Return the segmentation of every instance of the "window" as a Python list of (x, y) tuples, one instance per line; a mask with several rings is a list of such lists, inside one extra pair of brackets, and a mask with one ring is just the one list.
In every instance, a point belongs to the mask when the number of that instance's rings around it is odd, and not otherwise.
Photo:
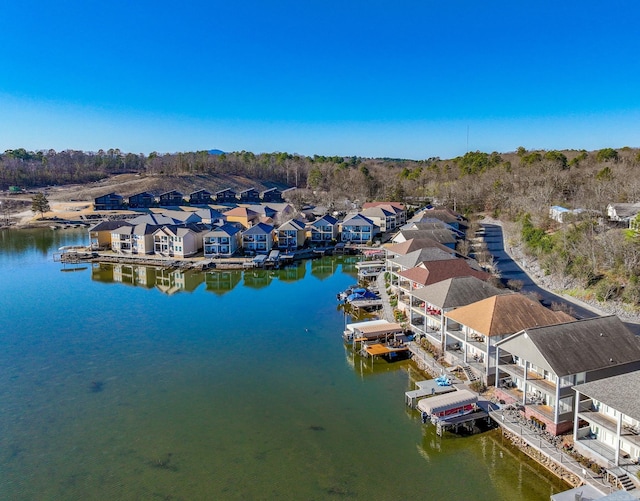
[(560, 414), (572, 412), (573, 410), (573, 398), (574, 397), (571, 396), (560, 399), (560, 400), (558, 409)]

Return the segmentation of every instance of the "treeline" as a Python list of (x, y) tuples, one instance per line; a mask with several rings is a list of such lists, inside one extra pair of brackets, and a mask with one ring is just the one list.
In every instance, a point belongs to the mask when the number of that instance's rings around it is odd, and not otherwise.
[(6, 151), (0, 155), (0, 190), (13, 185), (25, 188), (35, 188), (54, 185), (91, 182), (121, 173), (133, 173), (151, 175), (206, 175), (225, 174), (243, 176), (260, 181), (267, 180), (286, 185), (305, 186), (308, 166), (314, 159), (285, 153), (262, 154), (258, 155), (248, 152), (244, 152), (213, 155), (205, 151), (168, 154), (151, 153), (147, 156), (143, 154), (123, 153), (117, 149), (101, 150), (97, 152), (88, 152), (72, 150), (57, 152), (53, 150), (33, 152), (20, 149)]

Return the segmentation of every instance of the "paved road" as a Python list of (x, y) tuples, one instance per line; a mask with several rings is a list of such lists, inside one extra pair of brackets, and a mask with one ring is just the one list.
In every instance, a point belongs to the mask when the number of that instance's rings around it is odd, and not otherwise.
[[(483, 224), (485, 231), (485, 240), (488, 249), (494, 257), (498, 268), (504, 281), (513, 279), (521, 280), (524, 284), (521, 292), (533, 292), (539, 295), (543, 304), (548, 306), (552, 303), (560, 303), (568, 305), (576, 318), (580, 319), (585, 318), (592, 318), (597, 316), (607, 314), (594, 308), (587, 306), (563, 296), (559, 296), (541, 287), (533, 281), (531, 277), (514, 261), (504, 248), (504, 243), (503, 232), (501, 226), (494, 224)], [(640, 324), (629, 322), (625, 322), (626, 326), (637, 335), (640, 335)]]

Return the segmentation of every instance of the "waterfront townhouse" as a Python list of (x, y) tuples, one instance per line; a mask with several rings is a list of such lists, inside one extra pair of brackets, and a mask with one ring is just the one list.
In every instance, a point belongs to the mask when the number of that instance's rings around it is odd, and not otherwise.
[(235, 222), (240, 224), (247, 229), (251, 227), (255, 224), (259, 222), (260, 214), (254, 210), (244, 207), (237, 207), (223, 213), (227, 221), (231, 223)]
[(242, 233), (242, 247), (246, 254), (267, 254), (272, 250), (274, 242), (274, 227), (263, 223), (257, 223)]
[(202, 222), (200, 217), (198, 216), (197, 212), (192, 211), (172, 210), (166, 209), (162, 209), (162, 215), (170, 218), (177, 222), (177, 224), (196, 224)]
[(145, 223), (141, 223), (133, 226), (123, 226), (112, 231), (111, 236), (111, 248), (114, 252), (126, 254), (150, 254), (154, 253), (154, 234), (161, 226)]
[(200, 209), (195, 212), (195, 214), (201, 223), (211, 225), (223, 225), (226, 221), (225, 216), (220, 212), (214, 209), (208, 208)]
[(347, 217), (340, 225), (341, 241), (346, 242), (350, 242), (358, 244), (364, 244), (372, 241), (375, 236), (379, 234), (379, 228), (371, 220), (364, 216), (358, 213)]
[(229, 223), (227, 223), (204, 234), (203, 241), (204, 256), (208, 258), (217, 257), (232, 257), (241, 247), (241, 232), (238, 227)]
[(455, 257), (456, 253), (450, 248), (445, 246), (434, 240), (427, 238), (422, 239), (416, 238), (411, 239), (398, 243), (392, 243), (384, 245), (386, 259), (392, 259), (399, 256), (406, 255), (412, 252), (426, 248), (438, 248), (446, 252), (452, 256), (450, 257)]
[(392, 239), (392, 243), (401, 243), (411, 239), (431, 239), (451, 249), (455, 249), (458, 238), (451, 229), (447, 229), (442, 227), (436, 228), (432, 226), (431, 228), (423, 229), (401, 229)]
[(146, 223), (148, 224), (162, 226), (160, 225), (180, 224), (181, 221), (168, 216), (162, 213), (152, 213), (141, 215), (127, 221), (131, 224), (134, 225)]
[(574, 320), (564, 312), (551, 310), (521, 294), (515, 293), (494, 296), (456, 309), (444, 314), (448, 320), (444, 334), (444, 356), (446, 361), (453, 365), (459, 364), (470, 367), (474, 374), (488, 384), (494, 384), (495, 374), (496, 345), (505, 338), (530, 327), (551, 325)]
[(305, 223), (295, 219), (291, 219), (280, 226), (277, 231), (278, 248), (281, 250), (294, 250), (303, 246), (306, 239), (306, 230)]
[(112, 230), (111, 235), (111, 242), (110, 246), (112, 251), (117, 253), (132, 254), (133, 226), (127, 225)]
[[(541, 423), (551, 434), (565, 433), (573, 428), (576, 396), (572, 386), (626, 373), (640, 369), (640, 341), (616, 316), (605, 316), (552, 325), (526, 328), (496, 343), (496, 396), (508, 402), (523, 404), (526, 418)], [(588, 411), (589, 403), (584, 402), (581, 411)], [(593, 415), (592, 426), (598, 417)]]
[(319, 244), (326, 245), (338, 239), (338, 220), (330, 215), (325, 215), (310, 224), (309, 228), (310, 232), (310, 241), (314, 244)]
[(235, 191), (229, 188), (222, 190), (215, 193), (215, 202), (225, 204), (233, 203), (237, 203), (237, 195)]
[(481, 280), (489, 280), (490, 274), (479, 269), (473, 260), (458, 258), (451, 259), (441, 259), (428, 261), (424, 261), (412, 268), (397, 273), (399, 281), (397, 287), (398, 309), (407, 313), (409, 312), (411, 301), (411, 297), (414, 292), (428, 285), (436, 283), (446, 279), (461, 276), (473, 276)]
[(447, 209), (430, 208), (432, 209), (426, 209), (418, 213), (411, 218), (411, 222), (418, 222), (416, 223), (438, 220), (457, 230), (462, 231), (466, 229), (465, 219), (461, 215)]
[(273, 188), (268, 189), (261, 192), (260, 197), (263, 203), (274, 202), (280, 203), (284, 201), (282, 195), (282, 191), (277, 188), (273, 187)]
[(252, 209), (258, 212), (264, 213), (268, 217), (272, 218), (275, 222), (282, 221), (286, 221), (293, 218), (296, 212), (294, 207), (290, 204), (285, 202), (286, 203), (275, 203), (263, 204), (252, 206)]
[(90, 227), (89, 232), (90, 246), (92, 250), (110, 249), (112, 240), (111, 235), (114, 230), (123, 226), (131, 226), (131, 223), (121, 220), (107, 220)]
[(361, 214), (371, 220), (375, 225), (379, 227), (381, 232), (385, 233), (396, 229), (396, 215), (393, 211), (389, 210), (383, 206), (376, 206), (361, 210)]
[(240, 203), (244, 203), (255, 204), (260, 203), (260, 193), (254, 188), (250, 188), (242, 191), (238, 194), (238, 196)]
[(640, 481), (637, 476), (640, 466), (640, 370), (573, 386), (576, 393), (575, 401), (580, 403), (575, 407), (574, 427), (573, 432), (574, 446), (578, 452), (605, 467), (617, 467), (629, 477), (636, 478), (636, 485), (640, 488)]
[(259, 222), (265, 222), (263, 223), (274, 225), (274, 221), (278, 218), (278, 211), (268, 205), (264, 204), (257, 204), (251, 206), (250, 210), (251, 210), (259, 214)]
[(501, 294), (512, 294), (510, 290), (497, 288), (484, 281), (472, 276), (462, 276), (450, 278), (410, 292), (411, 306), (409, 319), (411, 330), (419, 337), (425, 337), (432, 345), (440, 350), (444, 350), (444, 335), (447, 320), (445, 314), (458, 308)]
[(407, 213), (404, 204), (397, 202), (367, 202), (362, 205), (363, 211), (375, 207), (381, 207), (385, 209), (385, 210), (394, 214), (393, 222), (392, 223), (394, 227), (399, 227), (407, 222)]
[(103, 195), (94, 199), (94, 210), (97, 211), (116, 210), (120, 210), (124, 208), (123, 201), (123, 197), (115, 193), (108, 193), (110, 194)]
[(203, 226), (194, 224), (183, 225), (185, 226), (169, 225), (164, 226), (155, 231), (153, 235), (154, 241), (154, 252), (163, 256), (182, 257), (192, 256), (202, 249), (203, 243), (203, 235), (207, 229)]
[(159, 195), (159, 205), (162, 207), (179, 206), (183, 204), (183, 194), (176, 190), (172, 190)]
[(192, 205), (205, 205), (213, 203), (212, 194), (208, 191), (204, 189), (200, 189), (189, 194), (189, 203)]
[[(414, 268), (424, 262), (455, 259), (456, 257), (454, 252), (446, 247), (443, 249), (435, 247), (426, 247), (417, 249), (406, 254), (398, 254), (394, 246), (387, 248), (386, 259), (386, 269), (388, 281), (392, 291), (397, 293), (401, 282), (409, 280), (399, 275), (405, 271)], [(407, 285), (406, 289), (410, 289)]]
[(129, 208), (148, 208), (152, 207), (155, 203), (155, 196), (148, 192), (143, 192), (133, 195), (128, 198), (128, 202)]

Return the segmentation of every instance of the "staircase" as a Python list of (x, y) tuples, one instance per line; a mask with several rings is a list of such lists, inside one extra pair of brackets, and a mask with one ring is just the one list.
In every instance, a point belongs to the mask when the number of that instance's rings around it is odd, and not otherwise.
[(617, 468), (613, 470), (609, 470), (609, 473), (615, 477), (618, 486), (622, 487), (626, 491), (631, 491), (637, 488), (636, 487), (632, 480), (629, 477), (626, 471), (625, 471), (620, 468)]
[(470, 384), (471, 383), (480, 380), (468, 365), (464, 365), (463, 364), (462, 369)]
[(630, 491), (635, 489), (636, 487), (626, 473), (624, 474), (619, 476), (618, 479), (619, 484), (620, 484), (625, 491)]

